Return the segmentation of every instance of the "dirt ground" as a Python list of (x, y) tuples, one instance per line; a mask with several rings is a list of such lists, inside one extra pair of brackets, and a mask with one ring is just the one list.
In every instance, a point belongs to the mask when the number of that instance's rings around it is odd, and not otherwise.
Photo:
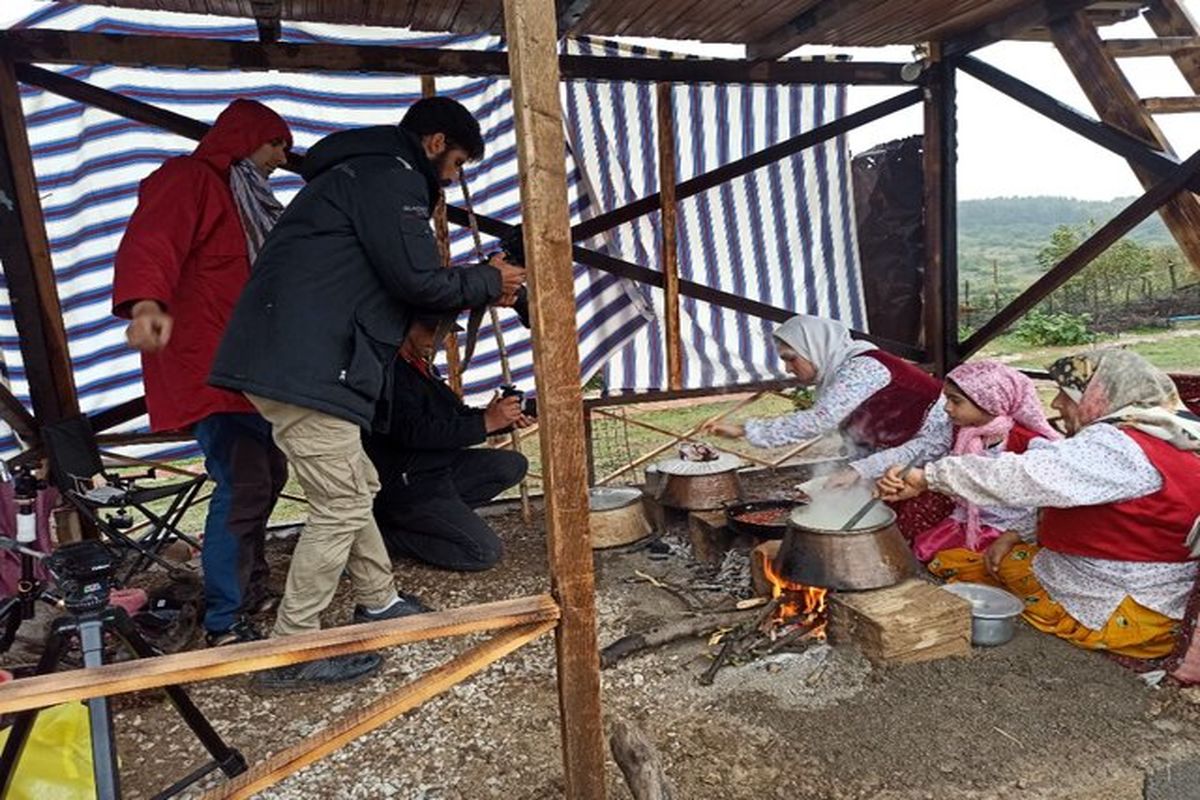
[[(994, 649), (976, 648), (972, 657), (877, 670), (852, 649), (823, 645), (720, 672), (713, 686), (700, 686), (695, 678), (708, 663), (705, 641), (688, 641), (629, 659), (602, 673), (605, 718), (633, 720), (657, 743), (680, 800), (764, 800), (771, 798), (922, 800), (929, 798), (1061, 798), (1074, 800), (1142, 798), (1147, 773), (1169, 790), (1162, 798), (1200, 798), (1200, 784), (1183, 778), (1200, 757), (1200, 691), (1148, 687), (1141, 678), (1102, 656), (1084, 652), (1021, 625), (1013, 642)], [(472, 679), (270, 789), (263, 798), (398, 798), (402, 800), (551, 799), (563, 796), (552, 640), (545, 636)], [(248, 677), (192, 685), (192, 696), (230, 742), (254, 762), (317, 731), (329, 721), (451, 657), (471, 638), (393, 648), (381, 675), (344, 690), (263, 696), (251, 692)], [(401, 562), (395, 570), (401, 586), (439, 609), (544, 592), (548, 585), (541, 519), (525, 526), (516, 507), (506, 505), (488, 513), (507, 545), (503, 564), (485, 574), (451, 574)], [(705, 579), (676, 530), (665, 539), (676, 546), (667, 554), (642, 547), (596, 554), (600, 644), (682, 613), (680, 600), (634, 575)], [(126, 798), (148, 797), (201, 762), (202, 751), (160, 694), (119, 698), (116, 719)], [(270, 543), (276, 581), (281, 585), (292, 538)], [(331, 625), (347, 621), (351, 603), (344, 584), (324, 622)], [(611, 760), (607, 778), (610, 798), (631, 797)], [(782, 479), (758, 478), (750, 489), (768, 495)], [(707, 582), (718, 584), (739, 568), (736, 557)]]

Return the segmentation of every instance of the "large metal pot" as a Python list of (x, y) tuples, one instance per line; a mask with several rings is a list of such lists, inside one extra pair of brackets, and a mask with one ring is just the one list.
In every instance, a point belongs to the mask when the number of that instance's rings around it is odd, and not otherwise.
[(773, 566), (784, 579), (794, 583), (839, 590), (866, 590), (891, 586), (917, 574), (916, 560), (895, 523), (895, 512), (879, 503), (855, 530), (845, 531), (812, 526), (804, 523), (804, 507), (794, 511)]
[(710, 472), (699, 471), (704, 467), (694, 466), (695, 474), (686, 474), (687, 464), (676, 459), (666, 462), (661, 462), (646, 471), (646, 491), (652, 498), (663, 506), (688, 511), (721, 509), (727, 503), (739, 501), (743, 496), (742, 486), (737, 469), (742, 463), (737, 459), (725, 459), (719, 467)]

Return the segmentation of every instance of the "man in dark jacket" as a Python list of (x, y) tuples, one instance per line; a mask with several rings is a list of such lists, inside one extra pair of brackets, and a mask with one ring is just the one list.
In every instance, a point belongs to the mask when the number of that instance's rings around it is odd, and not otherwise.
[[(303, 173), (307, 185), (292, 202), (267, 239), (219, 349), (210, 378), (211, 384), (244, 392), (272, 425), (276, 442), (286, 454), (309, 502), (309, 518), (295, 549), (273, 635), (287, 635), (319, 629), (319, 615), (331, 601), (344, 568), (350, 575), (356, 602), (354, 621), (387, 619), (426, 610), (415, 598), (398, 595), (386, 549), (371, 512), (379, 478), (363, 449), (360, 429), (371, 427), (388, 369), (406, 334), (414, 307), (445, 311), (510, 299), (524, 281), (524, 271), (501, 260), (465, 268), (443, 269), (428, 220), (441, 191), (466, 161), (484, 154), (479, 125), (466, 109), (449, 98), (429, 98), (412, 105), (399, 126), (382, 126), (334, 133), (307, 151)], [(259, 683), (270, 689), (355, 680), (378, 669), (381, 660), (375, 653), (310, 662), (260, 673)]]
[(192, 154), (169, 159), (140, 184), (138, 202), (117, 252), (114, 267), (113, 314), (131, 321), (126, 333), (130, 345), (142, 353), (142, 373), (152, 431), (191, 430), (206, 456), (206, 470), (215, 484), (206, 520), (202, 557), (206, 606), (204, 624), (210, 646), (262, 638), (243, 614), (267, 608), (273, 599), (267, 589), (269, 570), (263, 551), (266, 525), (287, 476), (287, 460), (272, 441), (270, 427), (242, 394), (207, 386), (207, 378), (224, 329), (248, 276), (258, 245), (282, 208), (272, 195), (266, 177), (286, 160), (292, 138), (286, 121), (259, 102), (239, 98), (225, 109)]
[(380, 476), (381, 490), (375, 497), (374, 514), (390, 552), (450, 570), (475, 571), (494, 567), (504, 551), (500, 538), (474, 510), (521, 481), (529, 464), (523, 455), (512, 451), (478, 447), (488, 436), (512, 427), (527, 428), (533, 421), (523, 415), (518, 396), (495, 397), (486, 408), (468, 408), (444, 382), (432, 362), (439, 338), (448, 325), (439, 326), (438, 316), (417, 316), (395, 362), (388, 409), (390, 424), (386, 433), (372, 433), (364, 439), (366, 450)]

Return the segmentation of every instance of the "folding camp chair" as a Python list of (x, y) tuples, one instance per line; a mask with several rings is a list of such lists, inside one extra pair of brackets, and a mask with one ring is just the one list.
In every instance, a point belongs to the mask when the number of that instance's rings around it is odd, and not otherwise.
[[(182, 480), (144, 488), (137, 485), (138, 480), (156, 478), (153, 468), (137, 474), (123, 474), (104, 464), (90, 423), (85, 415), (41, 427), (41, 436), (47, 452), (52, 480), (66, 499), (99, 529), (102, 535), (126, 557), (127, 569), (118, 578), (122, 583), (154, 562), (176, 575), (180, 568), (160, 556), (161, 551), (173, 541), (181, 540), (195, 548), (201, 547), (196, 540), (181, 532), (178, 526), (185, 512), (194, 502), (207, 476), (203, 474)], [(131, 535), (132, 519), (129, 508), (138, 511), (148, 521), (148, 532), (140, 536)], [(155, 512), (148, 505), (170, 497), (166, 511)], [(116, 513), (102, 516), (101, 510), (112, 510)]]

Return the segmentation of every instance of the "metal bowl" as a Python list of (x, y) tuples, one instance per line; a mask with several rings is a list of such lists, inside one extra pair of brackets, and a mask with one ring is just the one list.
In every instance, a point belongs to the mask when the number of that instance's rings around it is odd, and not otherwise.
[(960, 582), (943, 585), (941, 588), (968, 601), (972, 607), (972, 644), (978, 646), (994, 646), (1006, 643), (1013, 637), (1015, 630), (1015, 621), (1024, 609), (1020, 599), (1005, 590), (979, 583)]

